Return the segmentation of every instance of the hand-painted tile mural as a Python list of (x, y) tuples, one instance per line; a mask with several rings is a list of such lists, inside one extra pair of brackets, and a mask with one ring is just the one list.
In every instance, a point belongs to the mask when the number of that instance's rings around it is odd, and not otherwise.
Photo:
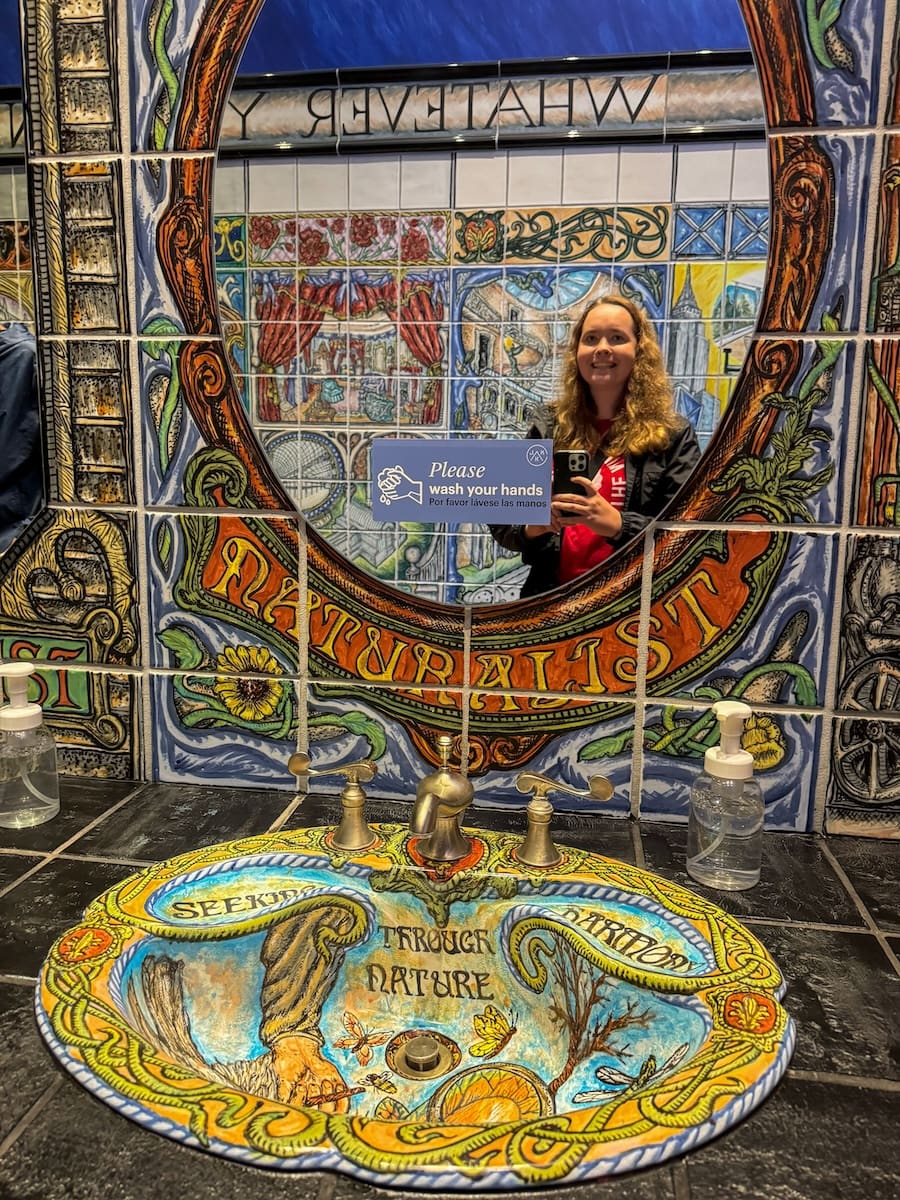
[[(722, 694), (749, 697), (770, 825), (898, 833), (900, 808), (889, 784), (898, 707), (890, 684), (900, 659), (890, 637), (897, 464), (896, 137), (874, 127), (900, 124), (896, 62), (880, 60), (880, 32), (896, 18), (876, 0), (817, 6), (744, 0), (741, 7), (762, 74), (768, 155), (738, 137), (664, 145), (503, 145), (501, 112), (484, 151), (451, 145), (356, 156), (214, 159), (231, 80), (260, 0), (188, 0), (152, 38), (124, 46), (107, 5), (26, 3), (30, 217), (12, 194), (0, 212), (0, 313), (36, 322), (49, 464), (47, 509), (0, 559), (0, 630), (6, 654), (40, 659), (50, 718), (77, 770), (200, 780), (285, 780), (285, 759), (299, 743), (324, 766), (367, 755), (378, 761), (377, 793), (408, 799), (448, 731), (487, 803), (519, 805), (514, 775), (525, 763), (581, 788), (593, 761), (612, 760), (616, 811), (683, 814), (685, 786), (709, 739), (703, 709)], [(369, 448), (373, 436), (517, 435), (537, 405), (554, 394), (567, 328), (584, 303), (610, 283), (640, 300), (657, 325), (679, 401), (707, 448), (692, 480), (655, 532), (554, 595), (518, 602), (522, 568), (476, 528), (382, 526), (371, 520)], [(77, 670), (79, 714), (67, 707), (64, 676)], [(89, 26), (90, 78), (79, 63)], [(676, 747), (681, 785), (668, 787)]]

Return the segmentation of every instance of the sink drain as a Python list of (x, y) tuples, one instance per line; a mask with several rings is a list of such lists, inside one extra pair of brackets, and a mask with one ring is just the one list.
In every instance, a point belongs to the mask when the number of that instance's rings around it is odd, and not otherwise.
[(436, 1031), (413, 1029), (397, 1034), (385, 1047), (385, 1059), (388, 1066), (397, 1074), (408, 1079), (425, 1079), (437, 1077), (456, 1067), (461, 1059), (461, 1053), (457, 1044), (445, 1035)]
[(424, 1034), (415, 1037), (405, 1044), (401, 1051), (401, 1057), (410, 1071), (420, 1075), (431, 1071), (440, 1064), (441, 1054), (441, 1045), (432, 1035)]

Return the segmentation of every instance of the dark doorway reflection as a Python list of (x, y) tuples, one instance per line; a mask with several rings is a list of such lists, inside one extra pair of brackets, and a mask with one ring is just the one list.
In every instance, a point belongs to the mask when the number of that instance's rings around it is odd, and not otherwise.
[(43, 498), (39, 409), (36, 364), (36, 346), (34, 334), (22, 322), (0, 323), (0, 555), (4, 552), (27, 523), (40, 509)]

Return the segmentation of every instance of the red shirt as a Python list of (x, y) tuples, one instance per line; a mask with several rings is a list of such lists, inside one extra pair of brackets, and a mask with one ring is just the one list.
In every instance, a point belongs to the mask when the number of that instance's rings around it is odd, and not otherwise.
[[(607, 538), (593, 531), (585, 525), (566, 526), (562, 531), (558, 581), (564, 583), (579, 576), (607, 558), (612, 552), (613, 548)], [(624, 458), (620, 457), (607, 457), (592, 480), (597, 492), (620, 512), (624, 503), (626, 483)], [(610, 421), (603, 423), (608, 430)], [(601, 426), (601, 433), (606, 431)]]

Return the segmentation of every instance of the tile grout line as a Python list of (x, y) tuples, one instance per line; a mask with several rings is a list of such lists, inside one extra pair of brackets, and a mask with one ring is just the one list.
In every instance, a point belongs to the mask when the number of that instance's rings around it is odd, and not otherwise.
[(879, 942), (883, 951), (893, 967), (897, 975), (900, 976), (900, 961), (891, 946), (886, 936), (880, 929), (853, 885), (845, 871), (824, 839), (822, 849), (823, 855), (829, 862), (851, 899), (857, 907), (866, 923)]
[(333, 1200), (335, 1194), (338, 1177), (337, 1175), (329, 1172), (324, 1172), (321, 1178), (316, 1200)]
[(642, 870), (646, 868), (646, 860), (643, 848), (641, 830), (639, 821), (632, 821), (630, 831), (632, 846), (635, 858), (635, 863), (638, 868)]
[(687, 1160), (683, 1158), (672, 1164), (671, 1172), (674, 1200), (690, 1200), (691, 1194)]
[(124, 857), (108, 856), (87, 853), (81, 854), (72, 854), (62, 853), (54, 856), (56, 860), (66, 862), (87, 862), (91, 863), (133, 867), (141, 869), (158, 865), (163, 859), (135, 859)]
[(843, 933), (870, 936), (874, 936), (872, 930), (862, 924), (858, 926), (809, 921), (788, 921), (776, 918), (749, 916), (738, 916), (736, 919), (745, 924), (753, 924), (773, 928)]
[(282, 831), (286, 823), (309, 796), (299, 791), (290, 803), (289, 802), (277, 818), (271, 823), (266, 832), (272, 834), (277, 833)]
[(870, 1076), (844, 1075), (833, 1072), (821, 1072), (789, 1068), (786, 1073), (788, 1078), (803, 1082), (815, 1082), (832, 1085), (856, 1087), (868, 1090), (892, 1093), (900, 1093), (900, 1080), (894, 1080)]
[(14, 1126), (0, 1143), (0, 1159), (11, 1148), (21, 1135), (33, 1122), (56, 1095), (61, 1088), (63, 1081), (61, 1077), (54, 1080)]
[(629, 796), (629, 815), (636, 820), (640, 820), (643, 789), (644, 758), (643, 747), (647, 698), (646, 689), (650, 634), (650, 613), (653, 589), (653, 569), (655, 562), (655, 530), (652, 522), (644, 531), (641, 555), (640, 604), (637, 635), (637, 644), (635, 648), (636, 666), (633, 694), (634, 706), (632, 714), (633, 730), (630, 759), (631, 763), (631, 790)]
[[(146, 785), (141, 783), (141, 787), (137, 788), (101, 814), (54, 850), (41, 857), (34, 867), (4, 887), (0, 888), (0, 898), (4, 897), (7, 893), (33, 875), (43, 867), (60, 858), (68, 847), (122, 807)], [(84, 855), (69, 856), (67, 860), (88, 857)]]

